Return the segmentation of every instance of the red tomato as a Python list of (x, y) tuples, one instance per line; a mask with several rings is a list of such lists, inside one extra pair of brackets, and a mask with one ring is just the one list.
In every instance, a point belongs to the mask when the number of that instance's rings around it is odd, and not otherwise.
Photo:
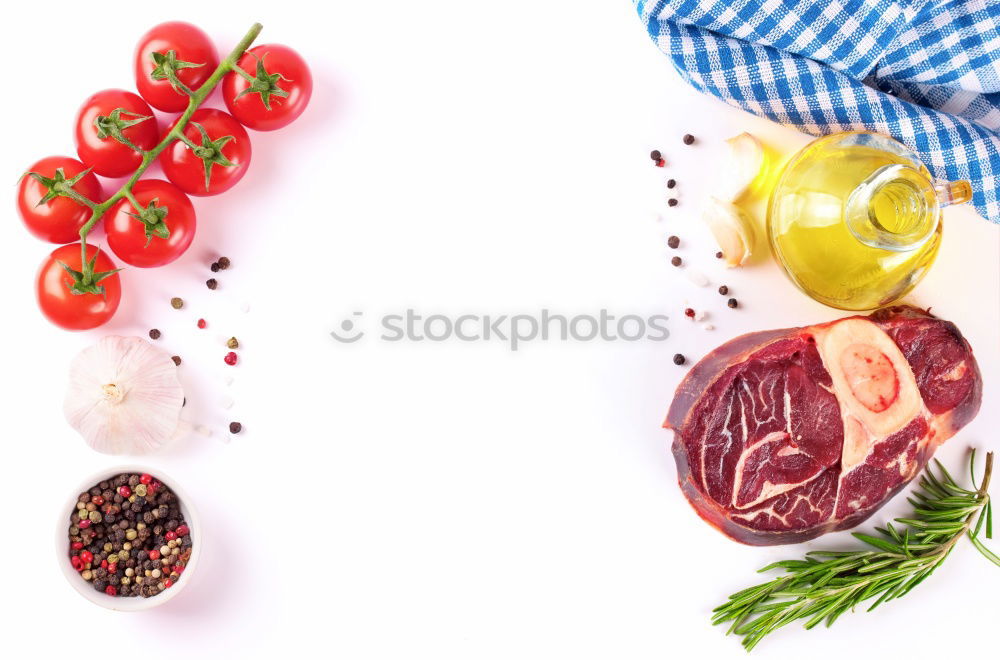
[[(219, 194), (233, 187), (246, 174), (251, 158), (251, 142), (244, 127), (227, 113), (221, 110), (201, 108), (193, 114), (183, 133), (187, 139), (198, 147), (199, 154), (181, 140), (177, 140), (164, 150), (160, 157), (160, 161), (167, 178), (185, 193), (200, 196)], [(206, 187), (206, 161), (210, 164), (208, 185)], [(207, 140), (198, 129), (196, 124), (205, 129)]]
[[(39, 306), (46, 318), (54, 324), (68, 330), (85, 330), (100, 326), (112, 317), (119, 306), (121, 295), (120, 277), (116, 272), (97, 283), (104, 288), (103, 294), (91, 293), (76, 294), (70, 288), (74, 281), (59, 262), (77, 271), (81, 271), (81, 246), (77, 243), (57, 247), (45, 260), (38, 271), (36, 291)], [(87, 244), (87, 258), (92, 259), (96, 255), (95, 272), (105, 272), (114, 270), (115, 266), (105, 252), (96, 253), (96, 247)]]
[[(34, 173), (48, 179), (59, 178), (55, 170), (62, 168), (62, 180), (71, 180), (85, 171), (85, 166), (77, 160), (67, 157), (53, 156), (42, 159), (31, 166), (18, 184), (17, 201), (19, 212), (28, 230), (39, 239), (55, 243), (67, 243), (78, 239), (80, 230), (92, 214), (88, 207), (67, 197), (59, 196), (40, 203), (49, 190), (45, 184), (29, 174)], [(71, 188), (97, 204), (102, 200), (101, 184), (91, 172), (79, 179)]]
[(141, 164), (142, 156), (137, 149), (148, 150), (156, 146), (159, 136), (157, 122), (150, 107), (137, 94), (119, 89), (110, 89), (98, 92), (87, 99), (79, 110), (75, 125), (75, 139), (80, 160), (97, 174), (113, 178), (131, 174)]
[[(195, 235), (196, 221), (194, 206), (186, 195), (171, 183), (162, 180), (148, 179), (137, 182), (132, 191), (137, 202), (145, 208), (146, 221), (137, 218), (132, 214), (140, 214), (128, 199), (122, 199), (109, 210), (104, 220), (109, 248), (123, 261), (136, 267), (155, 267), (171, 263), (188, 249)], [(163, 224), (169, 233), (165, 238), (156, 221)]]
[[(223, 96), (227, 107), (236, 119), (249, 128), (262, 131), (275, 130), (286, 126), (303, 113), (310, 99), (313, 85), (310, 70), (301, 56), (290, 48), (280, 45), (260, 45), (245, 53), (238, 63), (241, 69), (255, 78), (253, 83), (235, 72), (228, 73), (223, 82)], [(252, 88), (262, 91), (246, 91)]]
[(214, 46), (207, 34), (196, 26), (183, 22), (168, 22), (153, 27), (140, 40), (135, 53), (135, 69), (136, 87), (143, 98), (152, 106), (166, 112), (181, 112), (187, 107), (189, 96), (182, 91), (175, 89), (167, 76), (172, 72), (181, 83), (194, 91), (207, 80), (220, 63)]

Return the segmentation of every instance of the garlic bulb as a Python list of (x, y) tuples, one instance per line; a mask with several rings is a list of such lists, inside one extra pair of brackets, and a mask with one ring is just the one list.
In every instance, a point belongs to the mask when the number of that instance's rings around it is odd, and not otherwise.
[(703, 219), (713, 234), (722, 252), (725, 263), (731, 267), (743, 265), (751, 255), (756, 239), (756, 233), (752, 219), (740, 208), (729, 202), (710, 197), (705, 206), (703, 213)]
[(757, 137), (745, 132), (725, 141), (730, 149), (728, 157), (723, 168), (718, 187), (715, 192), (717, 197), (723, 201), (734, 202), (742, 196), (751, 186), (759, 176), (765, 165), (765, 156), (763, 147)]
[(79, 353), (70, 365), (69, 384), (64, 403), (64, 413), (69, 424), (81, 434), (88, 445), (99, 452), (107, 454), (141, 454), (155, 451), (178, 435), (181, 409), (184, 401), (184, 394), (178, 379), (176, 367), (170, 356), (141, 338), (109, 336)]

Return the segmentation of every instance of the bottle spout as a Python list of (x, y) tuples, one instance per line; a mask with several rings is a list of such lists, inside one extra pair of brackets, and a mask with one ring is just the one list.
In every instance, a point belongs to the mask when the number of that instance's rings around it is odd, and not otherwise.
[[(877, 169), (852, 192), (845, 206), (845, 220), (850, 230), (859, 241), (874, 248), (900, 252), (917, 249), (933, 235), (938, 225), (942, 206), (971, 198), (971, 187), (965, 181), (955, 184), (945, 183), (941, 186), (931, 182), (921, 171), (903, 164), (892, 164)], [(968, 194), (962, 199), (962, 183)]]
[(935, 181), (934, 184), (935, 193), (940, 207), (944, 207), (952, 205), (963, 204), (971, 200), (972, 196), (972, 189), (971, 184), (967, 181), (948, 182), (944, 181)]

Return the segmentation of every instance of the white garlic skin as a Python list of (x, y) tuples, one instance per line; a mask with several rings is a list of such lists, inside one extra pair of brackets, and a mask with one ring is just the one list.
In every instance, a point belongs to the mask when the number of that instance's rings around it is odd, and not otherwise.
[(70, 425), (79, 432), (90, 447), (103, 454), (145, 454), (158, 450), (178, 435), (180, 415), (184, 400), (184, 393), (177, 376), (177, 368), (168, 354), (139, 337), (108, 336), (80, 352), (70, 364), (69, 383), (64, 402), (64, 414)]
[(715, 196), (721, 200), (729, 202), (734, 202), (745, 194), (758, 178), (765, 166), (765, 155), (763, 146), (756, 137), (748, 133), (744, 132), (725, 141), (729, 148), (729, 153), (719, 178), (719, 182), (715, 189)]

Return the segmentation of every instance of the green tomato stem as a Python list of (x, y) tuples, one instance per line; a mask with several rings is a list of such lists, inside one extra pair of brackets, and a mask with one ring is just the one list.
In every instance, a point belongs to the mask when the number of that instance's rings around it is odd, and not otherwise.
[(236, 68), (236, 63), (257, 37), (262, 29), (261, 23), (254, 23), (226, 58), (222, 60), (206, 81), (195, 91), (186, 90), (190, 95), (188, 106), (175, 123), (173, 127), (155, 147), (142, 153), (142, 162), (125, 184), (114, 194), (102, 203), (97, 204), (80, 196), (84, 201), (80, 202), (92, 209), (92, 215), (80, 230), (83, 282), (90, 285), (94, 275), (93, 270), (88, 264), (86, 249), (86, 239), (92, 229), (108, 210), (123, 198), (132, 199), (132, 189), (139, 179), (162, 152), (176, 140), (180, 138), (191, 117), (204, 102), (225, 75)]

